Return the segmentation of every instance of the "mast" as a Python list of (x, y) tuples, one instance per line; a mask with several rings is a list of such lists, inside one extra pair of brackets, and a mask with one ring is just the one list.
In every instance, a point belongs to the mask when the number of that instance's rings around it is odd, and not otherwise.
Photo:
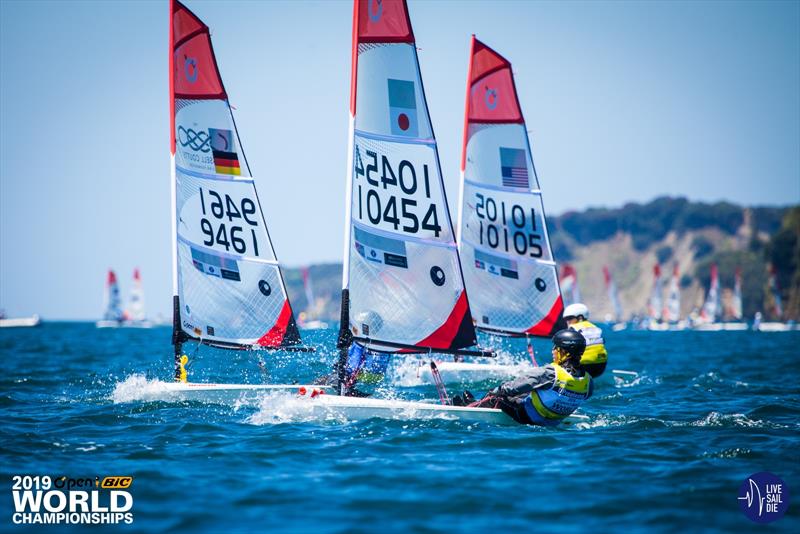
[(539, 180), (532, 157), (530, 142), (520, 105), (510, 62), (472, 35), (467, 80), (460, 183), (458, 243), (465, 280), (477, 329), (506, 336), (550, 336), (556, 330), (564, 305), (548, 233)]

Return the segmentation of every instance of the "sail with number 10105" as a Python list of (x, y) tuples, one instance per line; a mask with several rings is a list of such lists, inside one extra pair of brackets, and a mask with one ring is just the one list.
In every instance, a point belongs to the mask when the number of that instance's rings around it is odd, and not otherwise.
[(349, 146), (346, 186), (346, 212), (341, 329), (338, 347), (345, 351), (353, 341), (384, 352), (457, 352), (476, 343), (476, 337), (462, 276), (455, 239), (441, 175), (437, 147), (424, 93), (413, 32), (405, 0), (356, 0), (354, 8)]
[(173, 290), (174, 298), (173, 339), (177, 361), (183, 341), (194, 340), (225, 348), (256, 348), (275, 349), (297, 346), (300, 340), (281, 271), (268, 233), (252, 175), (244, 154), (214, 53), (208, 27), (193, 13), (177, 0), (172, 0), (170, 11), (170, 102), (173, 203)]
[(472, 311), (478, 328), (485, 331), (512, 336), (551, 336), (563, 311), (562, 297), (547, 229), (539, 180), (533, 163), (528, 135), (518, 98), (510, 62), (473, 36), (471, 46), (466, 98), (459, 221), (459, 248)]

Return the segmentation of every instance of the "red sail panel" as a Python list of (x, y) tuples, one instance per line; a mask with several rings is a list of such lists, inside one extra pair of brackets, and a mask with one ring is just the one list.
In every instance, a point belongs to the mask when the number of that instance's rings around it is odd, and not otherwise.
[(356, 7), (355, 20), (357, 24), (357, 33), (356, 37), (358, 43), (414, 43), (414, 37), (405, 0), (356, 0)]
[(223, 99), (227, 98), (217, 65), (210, 39), (209, 30), (195, 15), (179, 2), (173, 1), (173, 7), (171, 40), (173, 55), (171, 63), (171, 83), (174, 98), (211, 99)]
[(466, 147), (471, 135), (470, 123), (514, 123), (525, 124), (519, 103), (510, 62), (486, 45), (478, 40), (472, 35), (465, 112), (465, 120), (462, 153), (461, 170), (465, 170), (466, 158)]
[(510, 63), (491, 49), (476, 39), (474, 44), (470, 72), (470, 94), (468, 104), (468, 118), (469, 122), (492, 123), (524, 123), (518, 100)]
[(525, 332), (528, 334), (538, 336), (547, 337), (551, 336), (555, 333), (555, 329), (563, 311), (564, 307), (562, 297), (559, 296), (549, 312), (541, 321)]

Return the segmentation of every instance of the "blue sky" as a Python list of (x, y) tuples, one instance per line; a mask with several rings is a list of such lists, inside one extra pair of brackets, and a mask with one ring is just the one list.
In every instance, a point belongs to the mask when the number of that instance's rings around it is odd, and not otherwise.
[[(455, 218), (468, 45), (471, 32), (512, 61), (548, 213), (646, 200), (665, 194), (754, 205), (800, 203), (800, 2), (427, 2), (408, 0), (452, 213)], [(169, 313), (171, 292), (170, 255), (167, 53), (168, 6), (166, 2), (21, 2), (0, 1), (0, 306), (13, 316), (38, 312), (46, 318), (95, 318), (101, 314), (105, 271), (116, 268), (126, 294), (134, 266), (142, 268), (149, 313)], [(211, 28), (216, 53), (279, 258), (289, 266), (341, 259), (347, 136), (352, 8), (351, 2), (186, 2)]]

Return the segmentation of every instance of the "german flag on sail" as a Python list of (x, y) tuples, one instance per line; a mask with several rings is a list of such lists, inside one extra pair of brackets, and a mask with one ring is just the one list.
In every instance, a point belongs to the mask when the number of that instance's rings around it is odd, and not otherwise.
[(233, 132), (230, 130), (217, 129), (209, 128), (209, 134), (216, 173), (220, 174), (241, 175), (240, 165), (233, 140)]

